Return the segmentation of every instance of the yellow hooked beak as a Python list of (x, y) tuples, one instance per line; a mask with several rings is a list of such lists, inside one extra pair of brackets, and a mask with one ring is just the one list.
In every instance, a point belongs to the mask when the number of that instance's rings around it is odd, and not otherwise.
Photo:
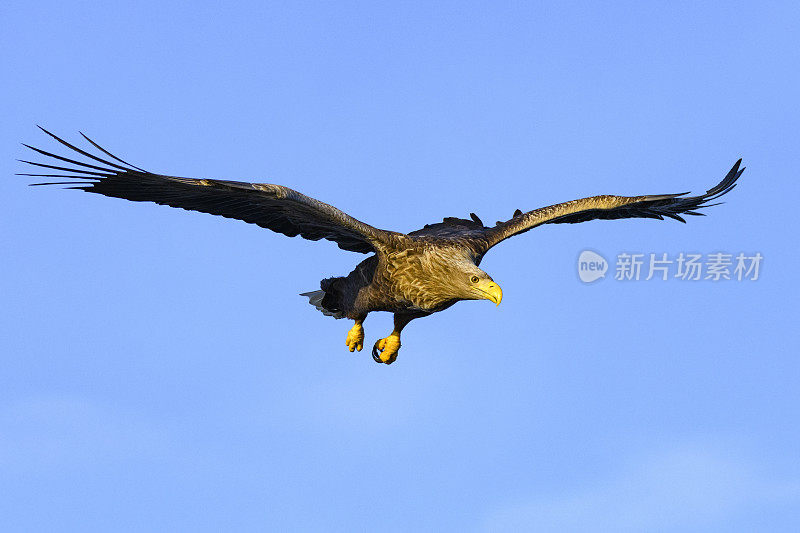
[(481, 293), (481, 299), (487, 299), (493, 302), (497, 305), (501, 303), (503, 294), (501, 288), (495, 282), (487, 280), (482, 280), (473, 288), (477, 291)]

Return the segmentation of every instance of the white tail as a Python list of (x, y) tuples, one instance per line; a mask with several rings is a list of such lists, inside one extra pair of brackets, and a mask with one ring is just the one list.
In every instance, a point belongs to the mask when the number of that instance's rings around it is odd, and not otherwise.
[(337, 319), (343, 318), (346, 316), (340, 312), (333, 312), (324, 308), (322, 305), (322, 301), (326, 293), (322, 290), (317, 290), (305, 293), (301, 293), (300, 296), (308, 297), (309, 303), (322, 313), (327, 316), (331, 316)]

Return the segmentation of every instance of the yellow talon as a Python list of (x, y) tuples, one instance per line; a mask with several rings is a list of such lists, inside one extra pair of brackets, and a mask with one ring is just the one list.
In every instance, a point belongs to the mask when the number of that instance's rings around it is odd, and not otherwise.
[(360, 322), (356, 322), (347, 335), (345, 343), (348, 347), (350, 352), (356, 351), (360, 351), (363, 349), (364, 333), (363, 327), (362, 327)]
[(401, 345), (399, 333), (393, 332), (390, 336), (378, 340), (373, 347), (373, 358), (378, 362), (390, 364), (396, 360)]

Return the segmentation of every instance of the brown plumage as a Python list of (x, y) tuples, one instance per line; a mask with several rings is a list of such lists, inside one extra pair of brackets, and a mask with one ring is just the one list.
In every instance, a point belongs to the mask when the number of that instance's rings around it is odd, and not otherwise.
[(469, 219), (449, 218), (407, 234), (378, 229), (352, 217), (334, 207), (279, 185), (177, 177), (151, 173), (117, 158), (84, 135), (85, 139), (106, 158), (85, 151), (42, 129), (58, 142), (96, 164), (66, 157), (25, 145), (40, 154), (71, 166), (22, 161), (38, 167), (57, 170), (59, 174), (25, 173), (20, 175), (67, 178), (73, 181), (38, 183), (32, 185), (69, 184), (71, 188), (134, 201), (145, 201), (242, 220), (292, 237), (297, 235), (310, 240), (331, 239), (343, 250), (373, 254), (346, 276), (323, 279), (319, 290), (302, 294), (325, 315), (356, 320), (346, 342), (351, 351), (362, 349), (364, 337), (362, 323), (370, 311), (394, 312), (396, 329), (389, 336), (376, 342), (372, 352), (376, 361), (388, 364), (394, 361), (400, 346), (400, 332), (410, 320), (444, 310), (460, 300), (488, 299), (499, 304), (503, 293), (490, 276), (479, 268), (483, 256), (495, 245), (510, 237), (547, 223), (574, 223), (597, 219), (640, 218), (671, 218), (685, 222), (681, 215), (703, 215), (698, 210), (731, 190), (744, 169), (738, 161), (719, 184), (702, 195), (671, 194), (628, 197), (608, 195), (596, 196), (549, 206), (524, 213), (518, 208), (510, 219), (487, 228), (474, 213)]

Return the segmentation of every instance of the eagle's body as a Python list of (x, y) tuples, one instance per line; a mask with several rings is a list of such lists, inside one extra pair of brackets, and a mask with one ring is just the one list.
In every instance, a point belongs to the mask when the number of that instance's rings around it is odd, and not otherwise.
[(310, 240), (331, 239), (343, 250), (372, 254), (346, 276), (322, 279), (319, 290), (305, 293), (311, 304), (328, 316), (353, 319), (355, 323), (345, 342), (351, 351), (362, 349), (364, 338), (362, 323), (371, 311), (393, 312), (395, 328), (391, 334), (375, 343), (372, 353), (376, 361), (388, 364), (394, 362), (400, 347), (400, 332), (411, 320), (444, 310), (461, 300), (488, 299), (499, 305), (503, 293), (490, 276), (479, 268), (483, 256), (494, 246), (508, 238), (547, 223), (575, 223), (595, 219), (639, 218), (673, 218), (683, 222), (681, 215), (702, 215), (697, 210), (732, 189), (742, 172), (740, 159), (719, 184), (702, 195), (690, 197), (686, 193), (627, 197), (608, 195), (591, 197), (524, 212), (517, 210), (511, 219), (488, 227), (473, 213), (470, 219), (449, 218), (407, 234), (378, 229), (362, 222), (331, 206), (280, 185), (177, 177), (151, 173), (123, 161), (83, 136), (109, 160), (82, 150), (43, 130), (63, 145), (100, 165), (68, 158), (25, 145), (43, 155), (78, 167), (67, 167), (28, 161), (23, 162), (69, 174), (22, 174), (30, 176), (61, 177), (77, 180), (45, 184), (70, 184), (80, 190), (136, 201), (146, 201), (243, 220), (292, 237), (298, 235)]
[(347, 277), (338, 277), (321, 280), (321, 290), (302, 294), (310, 296), (323, 296), (319, 301), (321, 309), (335, 316), (353, 319), (364, 318), (370, 311), (382, 311), (423, 316), (446, 309), (462, 298), (447, 290), (448, 284), (444, 283), (448, 278), (454, 265), (471, 261), (477, 266), (480, 259), (468, 245), (409, 235), (392, 237), (385, 248), (363, 261)]

